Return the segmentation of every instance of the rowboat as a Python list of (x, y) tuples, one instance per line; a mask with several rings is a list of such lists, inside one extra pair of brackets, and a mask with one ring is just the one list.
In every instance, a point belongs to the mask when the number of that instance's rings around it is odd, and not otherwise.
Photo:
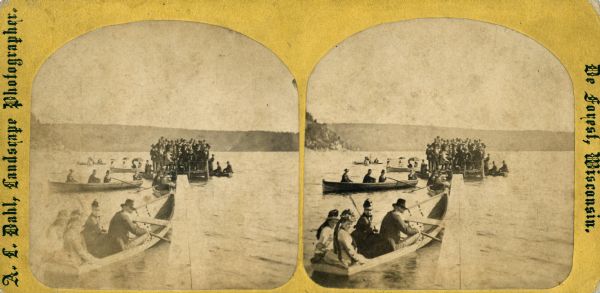
[(136, 173), (136, 171), (139, 173), (143, 173), (145, 170), (142, 168), (122, 168), (110, 167), (110, 171), (113, 173)]
[(125, 189), (138, 188), (142, 185), (143, 181), (142, 180), (138, 180), (126, 182), (122, 181), (114, 181), (107, 183), (80, 183), (78, 182), (72, 183), (49, 181), (50, 187), (56, 191), (65, 192), (82, 192), (105, 191)]
[(215, 173), (210, 176), (214, 177), (226, 177), (231, 178), (233, 173)]
[(397, 189), (401, 189), (413, 187), (417, 186), (418, 180), (407, 180), (391, 181), (380, 183), (370, 183), (348, 182), (336, 182), (323, 180), (322, 183), (323, 189), (323, 193), (344, 192), (362, 192), (375, 191)]
[(45, 264), (44, 272), (47, 274), (62, 275), (81, 275), (115, 263), (124, 261), (142, 253), (163, 240), (172, 227), (171, 222), (174, 212), (175, 198), (175, 194), (170, 194), (152, 200), (142, 205), (136, 207), (138, 216), (148, 215), (150, 217), (144, 218), (139, 218), (133, 217), (132, 220), (142, 226), (145, 226), (151, 235), (145, 235), (132, 239), (129, 243), (134, 243), (143, 239), (142, 237), (148, 237), (136, 246), (129, 248), (125, 250), (111, 255), (78, 265), (64, 263), (64, 258), (56, 258)]
[(483, 169), (479, 169), (467, 170), (465, 169), (463, 172), (463, 176), (464, 180), (471, 181), (477, 181), (482, 180), (485, 178), (484, 174)]
[(370, 162), (358, 161), (353, 161), (353, 164), (358, 165), (363, 165), (367, 166), (369, 165), (373, 165), (384, 164), (381, 162), (372, 162), (368, 163)]
[(405, 167), (397, 167), (387, 166), (386, 168), (386, 172), (410, 172), (411, 168)]
[(416, 234), (406, 239), (406, 243), (414, 243), (410, 245), (380, 256), (369, 259), (363, 264), (355, 264), (350, 266), (346, 266), (338, 262), (332, 262), (324, 261), (311, 264), (312, 269), (316, 273), (349, 276), (371, 269), (382, 264), (397, 260), (429, 244), (434, 239), (441, 240), (437, 237), (443, 229), (444, 225), (444, 219), (448, 204), (448, 198), (449, 190), (438, 194), (409, 207), (411, 209), (418, 207), (418, 210), (425, 211), (428, 217), (418, 218), (414, 218), (408, 217), (406, 220), (410, 222), (415, 222), (423, 224), (422, 234)]
[(497, 171), (497, 172), (486, 174), (488, 176), (500, 176), (507, 177), (509, 172), (507, 171)]

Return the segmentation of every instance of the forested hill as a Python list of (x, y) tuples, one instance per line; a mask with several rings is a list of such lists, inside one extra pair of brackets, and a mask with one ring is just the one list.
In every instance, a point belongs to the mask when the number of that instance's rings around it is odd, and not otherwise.
[(327, 124), (318, 123), (318, 121), (313, 118), (311, 114), (307, 112), (306, 117), (305, 144), (306, 148), (316, 150), (332, 150), (353, 149), (351, 145), (344, 141), (338, 134), (333, 131), (329, 129)]
[(199, 139), (204, 139), (211, 144), (212, 151), (298, 151), (298, 134), (289, 132), (247, 131), (221, 131), (168, 128), (141, 126), (108, 125), (86, 124), (43, 124), (31, 117), (31, 146), (35, 149), (60, 149), (76, 151), (121, 152), (148, 151), (151, 145), (157, 141), (161, 136), (169, 139), (182, 138), (188, 139), (192, 138)]
[(328, 124), (329, 129), (336, 133), (359, 150), (374, 151), (422, 150), (437, 136), (448, 138), (479, 138), (487, 145), (488, 150), (505, 151), (574, 151), (574, 132), (537, 131), (533, 130), (521, 131), (486, 130), (468, 129), (427, 126), (419, 126), (388, 124)]

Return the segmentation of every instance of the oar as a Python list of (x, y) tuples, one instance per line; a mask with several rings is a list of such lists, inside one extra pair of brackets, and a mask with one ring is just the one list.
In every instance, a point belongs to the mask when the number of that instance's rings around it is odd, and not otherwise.
[(350, 195), (348, 195), (352, 202), (359, 215), (361, 214), (360, 210), (359, 210), (357, 205), (356, 204), (352, 196)]
[(160, 239), (168, 242), (171, 243), (171, 240), (167, 238), (165, 238), (156, 234), (152, 232), (149, 232), (150, 235), (154, 237), (156, 237)]
[(442, 242), (442, 240), (431, 235), (424, 232), (421, 232), (419, 233), (427, 237), (437, 241)]
[(154, 187), (155, 186), (151, 186), (146, 188), (141, 188), (134, 192), (137, 193), (138, 193), (144, 190), (150, 189)]
[(129, 182), (124, 181), (116, 178), (110, 178), (124, 183), (134, 186), (135, 186), (139, 188), (140, 187), (136, 184), (133, 184)]
[(411, 193), (415, 191), (423, 189), (428, 187), (429, 186), (426, 186), (418, 188), (408, 191), (404, 191), (404, 193)]
[(399, 180), (394, 178), (388, 177), (385, 178), (387, 179), (391, 179), (397, 182), (402, 182)]

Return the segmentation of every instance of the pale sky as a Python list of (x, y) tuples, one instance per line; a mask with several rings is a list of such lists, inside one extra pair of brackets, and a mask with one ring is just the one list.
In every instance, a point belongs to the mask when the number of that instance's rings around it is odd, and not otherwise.
[(239, 130), (298, 131), (298, 94), (292, 83), (293, 78), (285, 66), (272, 52), (256, 42), (240, 34), (223, 28), (199, 23), (176, 21), (145, 21), (101, 28), (76, 38), (57, 50), (42, 66), (34, 80), (32, 110), (42, 123), (86, 123), (140, 125), (210, 130)]
[(318, 121), (330, 123), (383, 123), (442, 126), (480, 129), (573, 131), (574, 101), (571, 82), (565, 69), (551, 53), (536, 42), (521, 34), (503, 27), (475, 21), (455, 19), (421, 19), (381, 25), (353, 35), (328, 52), (319, 63), (310, 78), (307, 97), (307, 108)]

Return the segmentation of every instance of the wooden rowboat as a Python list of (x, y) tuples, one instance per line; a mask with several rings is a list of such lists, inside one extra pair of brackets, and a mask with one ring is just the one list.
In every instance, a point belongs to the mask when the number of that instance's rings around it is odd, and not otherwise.
[[(401, 258), (429, 244), (432, 240), (438, 236), (443, 229), (444, 225), (444, 218), (448, 204), (448, 192), (443, 192), (408, 208), (418, 207), (422, 210), (428, 209), (428, 217), (422, 219), (414, 218), (413, 222), (418, 222), (423, 224), (423, 234), (416, 234), (406, 239), (405, 241), (412, 244), (389, 253), (370, 259), (363, 264), (356, 264), (349, 266), (345, 266), (340, 263), (335, 263), (321, 262), (311, 264), (312, 268), (315, 273), (339, 275), (344, 276), (349, 276)], [(406, 221), (411, 221), (410, 216)]]
[(386, 168), (386, 172), (410, 172), (411, 168), (405, 167), (397, 167), (387, 166)]
[(375, 191), (397, 189), (402, 189), (406, 188), (415, 187), (419, 180), (404, 180), (394, 181), (388, 180), (388, 182), (380, 183), (369, 183), (347, 182), (335, 182), (323, 180), (322, 183), (324, 193), (341, 192), (362, 192)]
[(231, 178), (233, 175), (233, 173), (215, 173), (210, 176), (215, 177), (224, 177)]
[[(78, 265), (60, 263), (61, 259), (49, 261), (46, 265), (44, 270), (45, 274), (64, 275), (81, 275), (100, 268), (116, 263), (125, 261), (139, 254), (152, 247), (165, 238), (172, 226), (170, 221), (174, 213), (175, 197), (174, 193), (154, 199), (143, 205), (136, 207), (139, 216), (150, 215), (149, 217), (143, 218), (138, 218), (134, 217), (133, 221), (146, 227), (150, 233), (131, 240), (131, 242), (143, 240), (141, 244), (111, 255)], [(142, 237), (147, 237), (144, 241)]]
[(125, 189), (138, 188), (142, 185), (143, 181), (141, 180), (137, 180), (128, 182), (118, 181), (113, 180), (112, 182), (108, 183), (77, 183), (56, 182), (50, 181), (49, 184), (52, 189), (56, 191), (65, 192), (82, 192), (105, 191)]
[(364, 161), (354, 161), (353, 164), (358, 165), (364, 165), (366, 166), (371, 165), (375, 165), (384, 164), (381, 162), (373, 162), (367, 163), (369, 162), (365, 163)]
[(136, 168), (124, 168), (110, 167), (111, 174), (112, 173), (136, 173), (136, 170), (138, 173), (142, 173), (146, 171), (142, 168), (134, 169)]
[(477, 181), (482, 180), (485, 178), (484, 174), (483, 169), (474, 169), (472, 170), (464, 170), (463, 172), (463, 176), (464, 180), (469, 181)]

